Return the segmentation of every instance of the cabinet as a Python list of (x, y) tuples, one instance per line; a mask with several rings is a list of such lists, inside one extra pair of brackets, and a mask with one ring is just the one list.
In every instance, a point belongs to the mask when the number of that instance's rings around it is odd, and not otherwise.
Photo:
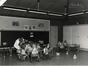
[(85, 25), (78, 25), (64, 26), (63, 29), (63, 40), (67, 40), (69, 44), (80, 44), (81, 49), (82, 48), (84, 48), (88, 49), (88, 25), (87, 24)]

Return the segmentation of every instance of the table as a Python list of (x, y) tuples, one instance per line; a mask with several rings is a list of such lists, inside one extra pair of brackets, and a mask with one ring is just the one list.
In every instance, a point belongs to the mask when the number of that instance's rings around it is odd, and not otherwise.
[(80, 45), (78, 44), (69, 44), (67, 45), (68, 51), (69, 52), (73, 52), (71, 53), (77, 54), (77, 51), (78, 53), (80, 49)]

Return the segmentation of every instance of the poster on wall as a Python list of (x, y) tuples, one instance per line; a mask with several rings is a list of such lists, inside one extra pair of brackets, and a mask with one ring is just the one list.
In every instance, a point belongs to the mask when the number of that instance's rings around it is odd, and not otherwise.
[(32, 28), (28, 25), (24, 25), (24, 30), (28, 30)]
[(27, 30), (40, 31), (49, 31), (50, 29), (50, 20), (36, 19), (28, 18), (14, 17), (0, 16), (0, 21), (1, 19), (0, 25), (1, 29), (8, 30)]
[(19, 21), (13, 21), (12, 24), (12, 26), (20, 26), (19, 23)]

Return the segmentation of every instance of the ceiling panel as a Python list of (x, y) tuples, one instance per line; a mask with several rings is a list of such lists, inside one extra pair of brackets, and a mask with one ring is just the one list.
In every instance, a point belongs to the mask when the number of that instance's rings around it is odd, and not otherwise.
[(40, 10), (43, 10), (55, 12), (59, 12), (64, 13), (65, 9), (64, 9), (66, 4), (66, 0), (40, 0)]
[(86, 9), (88, 10), (88, 0), (80, 0), (83, 5), (85, 8)]
[[(87, 0), (69, 0), (69, 13), (81, 12), (81, 11), (86, 9), (85, 3), (83, 3)], [(87, 3), (88, 3), (88, 2), (87, 1)]]
[[(39, 9), (41, 10), (54, 12), (59, 13), (65, 13), (65, 7), (67, 4), (67, 0), (40, 0), (40, 5)], [(88, 0), (69, 0), (69, 13), (81, 12), (83, 10), (88, 10)], [(6, 5), (19, 7), (23, 7), (28, 8), (37, 9), (37, 0), (6, 0), (8, 1), (4, 4)]]
[(8, 1), (4, 4), (6, 5), (19, 7), (31, 8), (36, 9), (37, 7), (36, 8), (37, 2), (36, 0), (6, 0)]
[[(65, 10), (66, 0), (40, 0), (40, 8), (39, 9), (41, 10), (54, 12), (60, 13), (58, 12), (63, 13), (65, 12)], [(37, 0), (6, 0), (8, 1), (4, 4), (6, 5), (19, 7), (23, 7), (28, 8), (37, 9)]]

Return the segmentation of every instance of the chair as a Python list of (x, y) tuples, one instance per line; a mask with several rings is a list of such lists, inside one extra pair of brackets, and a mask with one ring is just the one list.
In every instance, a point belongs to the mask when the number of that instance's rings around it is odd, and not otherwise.
[(33, 49), (31, 53), (31, 62), (35, 61), (39, 61), (40, 57), (39, 56), (39, 51), (38, 51), (35, 49)]

